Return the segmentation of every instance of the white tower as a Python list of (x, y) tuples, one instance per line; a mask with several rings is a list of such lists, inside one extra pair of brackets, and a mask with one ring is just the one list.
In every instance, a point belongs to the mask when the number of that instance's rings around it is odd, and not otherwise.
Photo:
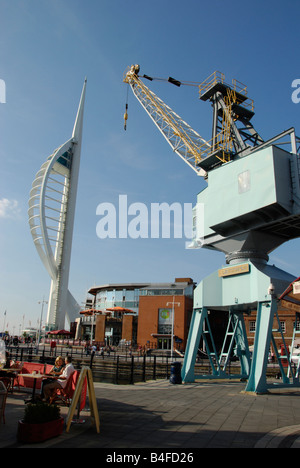
[(51, 287), (48, 305), (47, 324), (48, 329), (64, 329), (66, 317), (70, 323), (74, 321), (80, 308), (68, 289), (73, 230), (80, 160), (86, 81), (85, 80), (73, 130), (72, 137), (57, 149), (47, 159), (41, 167), (34, 180), (30, 194), (28, 215), (32, 237), (40, 257), (51, 278)]

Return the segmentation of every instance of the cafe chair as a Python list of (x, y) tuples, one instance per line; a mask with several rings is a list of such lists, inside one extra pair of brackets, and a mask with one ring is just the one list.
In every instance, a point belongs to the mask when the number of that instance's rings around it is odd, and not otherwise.
[(3, 383), (5, 387), (7, 392), (11, 391), (12, 393), (12, 379), (9, 377), (0, 377), (0, 382), (2, 382)]
[(18, 387), (19, 392), (20, 390), (19, 374), (22, 372), (23, 364), (24, 366), (23, 362), (16, 362), (11, 365), (12, 372), (13, 371), (15, 375), (15, 376), (13, 380), (13, 387)]
[(55, 403), (60, 402), (67, 406), (70, 406), (71, 400), (73, 396), (74, 391), (73, 386), (73, 377), (76, 371), (74, 371), (69, 377), (66, 386), (62, 388), (55, 389), (53, 394), (50, 398), (49, 403), (51, 404)]
[(5, 410), (7, 395), (7, 389), (3, 382), (0, 379), (0, 424), (2, 420), (5, 425)]

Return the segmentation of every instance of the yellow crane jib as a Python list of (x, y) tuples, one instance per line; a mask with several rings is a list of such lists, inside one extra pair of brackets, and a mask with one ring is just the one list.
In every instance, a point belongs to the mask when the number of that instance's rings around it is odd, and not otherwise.
[[(129, 67), (125, 70), (123, 81), (129, 84), (133, 93), (170, 145), (175, 153), (181, 157), (197, 174), (202, 176), (206, 174), (199, 166), (199, 164), (206, 153), (211, 151), (211, 145), (196, 132), (168, 106), (157, 96), (140, 80), (139, 75), (140, 67), (136, 64)], [(180, 82), (170, 77), (167, 81), (179, 86)], [(145, 79), (153, 79), (144, 74)]]

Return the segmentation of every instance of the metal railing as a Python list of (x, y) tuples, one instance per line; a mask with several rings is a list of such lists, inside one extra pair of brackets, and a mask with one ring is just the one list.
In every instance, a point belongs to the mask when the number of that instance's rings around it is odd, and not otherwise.
[[(37, 362), (45, 364), (54, 364), (55, 358), (59, 355), (64, 358), (67, 355), (72, 356), (72, 360), (75, 368), (79, 369), (83, 366), (88, 365), (92, 370), (94, 382), (107, 382), (117, 384), (133, 384), (137, 382), (144, 382), (148, 380), (167, 379), (170, 377), (171, 364), (176, 360), (165, 354), (151, 355), (143, 355), (127, 353), (119, 354), (115, 352), (107, 353), (102, 356), (98, 353), (94, 354), (83, 350), (79, 350), (65, 347), (53, 352), (45, 347), (39, 349), (30, 345), (28, 346), (8, 346), (6, 349), (10, 354), (12, 360), (24, 362)], [(177, 356), (176, 361), (183, 362), (183, 357)]]
[[(215, 71), (204, 81), (199, 85), (199, 97), (203, 96), (208, 90), (214, 86), (219, 83), (229, 88), (243, 96), (245, 98), (242, 103), (241, 103), (243, 107), (250, 109), (252, 112), (254, 109), (254, 101), (247, 96), (248, 94), (247, 86), (236, 79), (232, 79), (232, 83), (228, 85), (225, 81), (225, 75), (219, 71)], [(238, 102), (237, 96), (235, 98), (236, 102)]]
[[(127, 384), (131, 385), (138, 382), (145, 382), (151, 380), (161, 380), (170, 378), (171, 370), (171, 366), (175, 361), (183, 364), (184, 357), (178, 355), (172, 359), (170, 355), (164, 353), (158, 354), (131, 355), (129, 352), (121, 355), (114, 352), (103, 356), (96, 354), (79, 353), (78, 350), (64, 348), (60, 355), (64, 357), (71, 354), (74, 367), (79, 370), (84, 366), (88, 366), (91, 368), (94, 382), (101, 382), (117, 384)], [(25, 346), (19, 347), (9, 346), (5, 349), (10, 352), (11, 358), (16, 361), (29, 362), (37, 362), (45, 364), (54, 364), (55, 356), (50, 354), (49, 350), (45, 349), (38, 350), (32, 346)], [(213, 374), (212, 367), (207, 357), (198, 357), (195, 366), (195, 374), (208, 376)], [(267, 377), (278, 378), (279, 372), (278, 362), (268, 363)], [(229, 364), (229, 375), (240, 374), (240, 365), (238, 361), (234, 360)]]

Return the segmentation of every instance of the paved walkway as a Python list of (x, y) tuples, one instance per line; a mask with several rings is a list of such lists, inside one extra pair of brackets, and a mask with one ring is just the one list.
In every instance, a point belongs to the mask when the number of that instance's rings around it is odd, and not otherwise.
[[(142, 383), (130, 386), (95, 383), (95, 391), (99, 410), (100, 424), (100, 434), (98, 434), (92, 422), (88, 408), (81, 412), (80, 416), (85, 422), (73, 422), (68, 433), (64, 430), (62, 435), (42, 443), (27, 445), (17, 441), (17, 421), (24, 416), (24, 394), (17, 391), (7, 399), (6, 413), (6, 424), (0, 423), (0, 448), (23, 448), (27, 447), (42, 448), (104, 448), (108, 450), (115, 449), (166, 449), (172, 451), (207, 448), (300, 448), (300, 388), (281, 389), (277, 386), (264, 396), (244, 393), (245, 383), (237, 381), (206, 381), (182, 385), (174, 385), (165, 380)], [(61, 414), (67, 416), (68, 408), (62, 407)]]

